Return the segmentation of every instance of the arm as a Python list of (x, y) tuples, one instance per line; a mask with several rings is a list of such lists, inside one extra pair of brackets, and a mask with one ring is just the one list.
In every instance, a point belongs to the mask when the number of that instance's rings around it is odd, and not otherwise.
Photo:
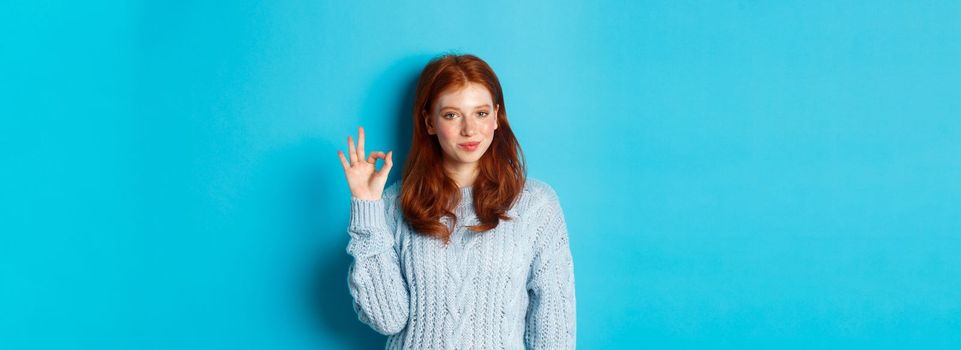
[(394, 247), (394, 239), (385, 208), (385, 199), (375, 200), (364, 200), (351, 197), (351, 216), (348, 231), (350, 238), (347, 251), (353, 258), (349, 268), (349, 288), (353, 301), (353, 307), (359, 319), (379, 333), (386, 335), (396, 334), (406, 326), (409, 314), (409, 299), (406, 281), (400, 271), (399, 259)]
[(565, 220), (558, 200), (553, 190), (549, 190), (546, 203), (533, 212), (538, 219), (538, 223), (534, 226), (536, 230), (535, 251), (527, 286), (530, 299), (526, 320), (525, 343), (528, 349), (574, 349), (576, 344), (576, 310), (573, 268), (573, 263)]

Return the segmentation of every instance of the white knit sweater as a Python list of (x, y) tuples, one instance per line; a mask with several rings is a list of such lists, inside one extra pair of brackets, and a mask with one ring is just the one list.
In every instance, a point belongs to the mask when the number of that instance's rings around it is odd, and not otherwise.
[(400, 181), (386, 188), (381, 200), (363, 200), (352, 197), (347, 251), (353, 258), (349, 268), (348, 285), (359, 320), (387, 337), (386, 349), (525, 349), (573, 349), (575, 345), (576, 323), (573, 263), (564, 216), (556, 192), (544, 182), (528, 177), (519, 201), (506, 213), (515, 220), (502, 222), (494, 229), (478, 234), (465, 228), (478, 222), (472, 204), (472, 187), (461, 188), (462, 201), (455, 211), (458, 223), (447, 248), (440, 240), (414, 233), (403, 219), (398, 202)]

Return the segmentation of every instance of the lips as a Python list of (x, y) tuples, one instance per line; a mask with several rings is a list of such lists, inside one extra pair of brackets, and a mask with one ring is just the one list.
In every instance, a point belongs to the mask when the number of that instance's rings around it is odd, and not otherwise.
[(464, 143), (458, 144), (459, 147), (467, 151), (476, 151), (480, 142), (467, 142), (469, 143)]

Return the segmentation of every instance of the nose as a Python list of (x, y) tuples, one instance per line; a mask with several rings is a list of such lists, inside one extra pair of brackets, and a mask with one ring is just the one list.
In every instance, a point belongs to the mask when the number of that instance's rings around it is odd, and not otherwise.
[(467, 118), (463, 118), (464, 122), (462, 126), (461, 131), (462, 136), (469, 137), (473, 135), (476, 130), (477, 126), (477, 121), (469, 117), (465, 117)]

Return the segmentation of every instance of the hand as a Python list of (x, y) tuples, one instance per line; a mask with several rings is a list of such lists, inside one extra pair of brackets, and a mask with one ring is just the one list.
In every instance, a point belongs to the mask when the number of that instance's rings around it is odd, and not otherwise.
[[(385, 154), (379, 151), (371, 152), (369, 158), (365, 158), (364, 149), (365, 137), (363, 128), (359, 126), (359, 135), (356, 150), (351, 136), (348, 136), (349, 154), (350, 161), (348, 162), (341, 150), (338, 150), (338, 155), (342, 163), (352, 196), (359, 199), (370, 200), (377, 200), (381, 199), (388, 176), (388, 174), (392, 166), (392, 151)], [(376, 163), (378, 158), (384, 158), (384, 163), (379, 171), (376, 171)]]

